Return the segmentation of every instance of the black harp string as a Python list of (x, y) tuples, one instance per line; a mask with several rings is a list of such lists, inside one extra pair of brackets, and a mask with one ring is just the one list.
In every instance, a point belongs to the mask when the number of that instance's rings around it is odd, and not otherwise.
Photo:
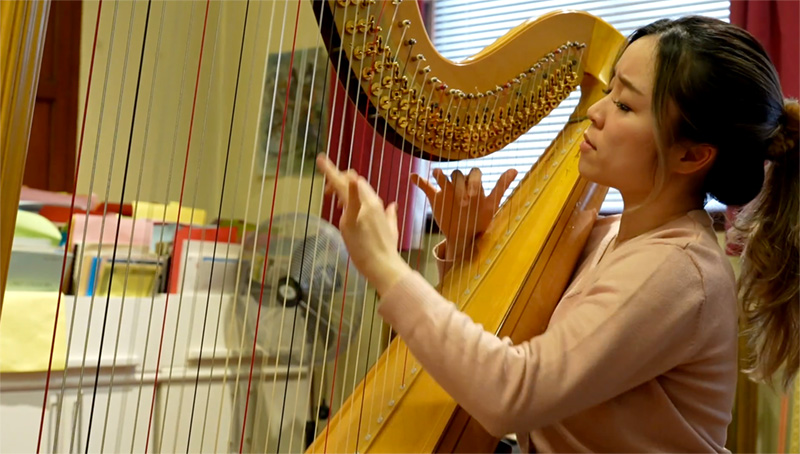
[[(92, 400), (87, 431), (86, 442), (84, 452), (88, 454), (94, 417), (94, 413), (100, 369), (108, 316), (108, 310), (110, 302), (112, 285), (114, 276), (114, 270), (116, 263), (116, 254), (118, 249), (121, 220), (117, 219), (115, 237), (113, 248), (110, 273), (100, 340), (95, 378), (92, 395)], [(127, 146), (122, 185), (119, 202), (121, 207), (124, 203), (124, 199), (130, 162), (134, 129), (138, 105), (143, 63), (146, 48), (147, 34), (148, 32), (152, 0), (148, 0), (139, 64), (130, 129)], [(124, 304), (119, 310), (124, 310)], [(133, 18), (133, 10), (131, 13)]]
[[(279, 151), (276, 164), (271, 199), (268, 205), (272, 207), (268, 219), (266, 231), (267, 243), (265, 247), (264, 265), (261, 274), (258, 305), (255, 321), (255, 326), (247, 384), (247, 392), (245, 396), (245, 407), (242, 419), (242, 427), (239, 450), (243, 450), (250, 404), (252, 393), (259, 393), (267, 379), (268, 375), (265, 371), (269, 357), (269, 351), (262, 355), (255, 386), (256, 391), (252, 391), (253, 373), (255, 369), (256, 353), (261, 324), (261, 312), (263, 308), (264, 288), (269, 287), (268, 300), (277, 294), (277, 274), (269, 285), (266, 281), (266, 273), (272, 242), (272, 233), (275, 203), (278, 197), (282, 143), (284, 130), (279, 137)], [(269, 148), (273, 140), (272, 129), (276, 116), (275, 107), (279, 99), (278, 92), (280, 77), (281, 62), (283, 58), (283, 45), (289, 8), (289, 4), (284, 2), (279, 44), (279, 50), (274, 70), (275, 74), (272, 90), (271, 105), (269, 111), (269, 119), (266, 123), (267, 135), (264, 145), (264, 153), (265, 157), (261, 174), (261, 184), (259, 205), (255, 238), (259, 238), (258, 229), (262, 227), (261, 216), (261, 211), (266, 181), (268, 177)], [(256, 400), (253, 417), (251, 423), (253, 434), (260, 423), (266, 404), (260, 400)], [(280, 339), (279, 335), (276, 351), (276, 364), (272, 382), (277, 381), (277, 366), (280, 356)], [(272, 419), (268, 416), (267, 428), (265, 432), (265, 449), (267, 445)], [(249, 438), (251, 448), (258, 443), (252, 434)], [(274, 2), (270, 19), (274, 21), (275, 6)], [(280, 239), (275, 240), (279, 249), (284, 240)], [(253, 248), (254, 257), (258, 241), (253, 241)], [(268, 61), (265, 70), (265, 77), (269, 74)], [(285, 313), (285, 305), (281, 315), (281, 321)], [(252, 293), (248, 290), (247, 294), (248, 299)], [(287, 88), (287, 101), (290, 94)], [(284, 104), (284, 111), (289, 107)], [(248, 319), (246, 315), (243, 324)], [(275, 387), (273, 382), (273, 396)], [(237, 383), (240, 378), (237, 374)]]
[[(294, 29), (294, 34), (288, 72), (286, 94), (283, 114), (281, 122), (281, 129), (273, 190), (272, 202), (270, 211), (265, 258), (262, 270), (261, 286), (259, 300), (259, 308), (257, 312), (255, 329), (248, 384), (240, 445), (239, 450), (243, 451), (247, 416), (247, 411), (249, 404), (256, 350), (264, 292), (266, 272), (269, 259), (270, 246), (274, 217), (275, 204), (277, 197), (280, 166), (285, 136), (285, 129), (292, 77), (292, 68), (295, 56), (297, 32), (299, 25), (300, 8), (301, 4), (298, 1)], [(280, 358), (279, 353), (276, 357), (275, 372), (273, 376), (273, 381), (277, 380), (277, 364)], [(272, 418), (268, 418), (266, 435), (269, 435)], [(280, 64), (276, 68), (276, 76), (275, 89), (277, 89), (279, 69)], [(284, 9), (284, 25), (288, 7), (288, 3)], [(282, 312), (285, 314), (285, 304)], [(281, 340), (279, 335), (278, 346)], [(273, 395), (275, 389), (273, 383)]]
[[(221, 321), (223, 317), (222, 307), (225, 279), (220, 292), (220, 303), (215, 332), (210, 371), (210, 376), (213, 376), (216, 363), (216, 357)], [(239, 256), (237, 260), (237, 271), (233, 296), (230, 305), (230, 314), (231, 320), (235, 315), (240, 278), (241, 265), (243, 257), (244, 248), (243, 243), (239, 250)], [(229, 362), (231, 355), (226, 353), (223, 371), (222, 393), (220, 393), (220, 409), (224, 404), (224, 398), (229, 369)], [(229, 228), (225, 255), (226, 259), (223, 266), (223, 276), (226, 276), (230, 253), (230, 248), (232, 241), (232, 229)], [(251, 69), (247, 84), (244, 100), (249, 100), (255, 71)], [(218, 447), (222, 418), (218, 418), (213, 452), (218, 452)], [(235, 181), (240, 181), (242, 166), (242, 153), (240, 152), (237, 159)], [(202, 452), (209, 412), (207, 407), (204, 416), (200, 450)], [(234, 191), (233, 201), (231, 205), (231, 219), (234, 218), (237, 204), (239, 191)], [(261, 16), (261, 7), (264, 2), (259, 2), (255, 27), (256, 32), (260, 30)], [(242, 243), (246, 235), (247, 216), (245, 215), (242, 225), (243, 229), (241, 236)], [(249, 109), (245, 108), (244, 116), (242, 122), (242, 127), (246, 128), (249, 115)], [(208, 383), (206, 401), (211, 402), (211, 382)], [(252, 48), (251, 61), (255, 61), (257, 47), (254, 42)], [(244, 139), (244, 134), (240, 134), (240, 148), (243, 149)], [(240, 55), (239, 71), (242, 65), (241, 56), (242, 48)], [(233, 119), (229, 130), (233, 130)], [(243, 41), (247, 34), (243, 32)]]
[[(124, 311), (124, 302), (127, 295), (127, 288), (130, 269), (130, 260), (132, 255), (134, 234), (137, 224), (135, 220), (136, 213), (133, 213), (134, 220), (129, 241), (122, 295), (118, 320), (108, 396), (106, 407), (101, 445), (101, 451), (104, 450), (111, 406), (119, 346), (120, 336), (122, 332)], [(148, 150), (147, 146), (152, 108), (155, 91), (155, 82), (157, 78), (159, 65), (158, 52), (161, 47), (166, 6), (166, 2), (162, 2), (159, 29), (156, 44), (152, 81), (153, 87), (150, 92), (146, 115), (145, 128), (142, 143), (143, 148), (134, 200), (140, 200), (144, 168)], [(131, 441), (131, 452), (133, 449), (138, 417), (138, 399), (137, 401), (137, 410), (134, 419)], [(120, 418), (125, 415), (124, 408), (128, 400), (124, 400)], [(151, 299), (150, 314), (152, 317), (153, 302), (155, 291)], [(157, 266), (160, 266), (161, 259), (160, 256), (157, 260)], [(145, 337), (145, 343), (148, 344), (149, 337)]]
[[(317, 126), (317, 131), (314, 151), (319, 153), (323, 130), (326, 126), (323, 124), (325, 100), (328, 94), (328, 81), (331, 76), (329, 72), (332, 67), (330, 56), (326, 50), (325, 67), (323, 78), (322, 95), (321, 105), (324, 107), (320, 111)], [(318, 346), (318, 342), (315, 334), (315, 340), (312, 346), (311, 359), (311, 365), (309, 371), (309, 410), (315, 414), (313, 427), (315, 431), (318, 431), (319, 414), (321, 403), (314, 407), (314, 382), (313, 380), (314, 360)], [(314, 191), (317, 173), (316, 171), (311, 174), (310, 195), (308, 200), (306, 225), (304, 236), (307, 238)], [(323, 15), (328, 11), (323, 1), (314, 1), (311, 5), (319, 5), (320, 11), (318, 15), (318, 24), (321, 31), (322, 29)], [(314, 332), (318, 334), (320, 325), (322, 318), (322, 298), (318, 298), (318, 305), (316, 309), (317, 314)], [(324, 365), (320, 374), (320, 389), (319, 396), (322, 397), (321, 391), (324, 386), (325, 376)], [(315, 242), (314, 249), (312, 256), (316, 258), (318, 250), (319, 242)], [(335, 27), (331, 27), (328, 39), (328, 43), (332, 41)], [(333, 3), (333, 10), (330, 14), (334, 14), (338, 4)], [(335, 98), (329, 98), (332, 105), (335, 102)], [(313, 284), (314, 275), (312, 272), (311, 283)], [(333, 114), (331, 114), (330, 122), (332, 123), (333, 119)], [(322, 208), (322, 204), (320, 204), (320, 215)], [(314, 285), (309, 285), (312, 290)], [(298, 377), (301, 371), (298, 370)]]
[[(250, 0), (247, 0), (244, 16), (244, 21), (239, 53), (230, 122), (227, 141), (222, 183), (217, 214), (217, 227), (220, 223), (227, 179), (227, 175), (230, 156), (233, 129), (235, 117), (241, 70), (250, 4)], [(211, 297), (211, 292), (216, 260), (216, 256), (219, 239), (215, 236), (212, 252), (212, 261), (209, 276), (204, 315), (201, 334), (200, 351), (197, 365), (188, 430), (186, 448), (188, 453), (190, 447), (197, 396), (204, 343)], [(218, 14), (222, 15), (222, 3)], [(224, 291), (224, 280), (220, 291)], [(216, 316), (221, 317), (221, 309)], [(226, 259), (224, 267), (228, 266)], [(224, 277), (225, 269), (222, 271)]]
[[(314, 190), (317, 171), (312, 171), (311, 175), (310, 188), (306, 211), (306, 217), (301, 250), (301, 256), (299, 269), (301, 273), (305, 268), (306, 250), (312, 204), (314, 197)], [(317, 44), (315, 47), (315, 54), (311, 85), (309, 92), (309, 102), (307, 119), (310, 119), (312, 107), (312, 102), (314, 94), (314, 85), (316, 77), (319, 48), (319, 41), (320, 35), (318, 34)], [(281, 417), (279, 427), (282, 428), (286, 406), (286, 399), (288, 392), (288, 386), (291, 362), (289, 361), (286, 368), (286, 379), (284, 384), (284, 388)], [(328, 72), (330, 65), (326, 57), (324, 67), (321, 103), (324, 107), (327, 87)], [(322, 121), (325, 109), (323, 107), (320, 111), (317, 126), (317, 133), (314, 151), (319, 150), (322, 127)], [(301, 162), (304, 162), (304, 158), (306, 153), (306, 142), (310, 128), (307, 121), (304, 134), (304, 143), (301, 153), (303, 154)], [(291, 358), (294, 344), (294, 323), (289, 347), (289, 358)], [(315, 4), (319, 4), (321, 9), (319, 14), (320, 24), (324, 10), (324, 2), (312, 2), (312, 9)], [(309, 375), (312, 374), (313, 363), (315, 355), (313, 350), (310, 358)], [(310, 277), (311, 283), (309, 286), (309, 291), (313, 291), (313, 280), (316, 273), (312, 272)], [(276, 449), (280, 449), (282, 431), (279, 431)], [(301, 373), (303, 361), (301, 352), (300, 368), (298, 366), (298, 379)], [(315, 329), (314, 349), (317, 345), (316, 338), (319, 329)], [(312, 254), (316, 257), (318, 242), (315, 242), (315, 250)], [(322, 300), (320, 299), (319, 308), (316, 310), (319, 315), (321, 307)], [(293, 436), (295, 416), (293, 419), (292, 432), (291, 436)], [(320, 319), (318, 314), (316, 323), (319, 324)], [(311, 301), (306, 301), (306, 305), (310, 305)], [(304, 322), (308, 324), (308, 316)], [(333, 33), (333, 28), (331, 28), (331, 38)]]
[[(164, 209), (162, 213), (161, 224), (166, 224), (167, 208), (169, 201), (169, 189), (172, 185), (175, 156), (178, 149), (177, 145), (180, 120), (180, 113), (182, 109), (186, 77), (189, 59), (188, 49), (191, 42), (192, 26), (194, 22), (195, 11), (193, 3), (190, 9), (190, 13), (186, 43), (178, 95), (175, 122), (172, 135), (172, 142), (169, 163), (166, 170), (166, 182), (163, 203)], [(145, 452), (149, 446), (150, 436), (158, 380), (158, 371), (160, 364), (160, 355), (169, 300), (169, 293), (167, 292), (165, 302), (164, 315), (161, 332), (159, 336), (159, 350), (153, 385), (153, 394), (150, 400), (150, 409), (148, 413), (148, 426), (145, 439)], [(142, 363), (146, 365), (148, 355), (155, 303), (155, 292), (151, 297)], [(136, 401), (137, 405), (133, 421), (137, 421), (141, 405), (141, 396), (145, 373), (145, 368), (143, 367), (140, 374), (139, 383), (139, 390)], [(134, 451), (135, 436), (138, 424), (135, 424), (131, 444), (131, 452)], [(159, 236), (159, 243), (164, 243), (164, 229), (161, 229)], [(175, 222), (177, 223), (181, 220), (179, 215)], [(158, 265), (162, 263), (159, 254)]]
[[(185, 250), (181, 252), (185, 261), (192, 243), (192, 232), (195, 228), (194, 220), (201, 169), (206, 150), (206, 139), (210, 94), (216, 74), (213, 70), (216, 61), (222, 15), (220, 6), (217, 10), (217, 16), (210, 62), (207, 67), (212, 69), (208, 77), (205, 102), (205, 107), (199, 111), (204, 113), (199, 142), (196, 146), (198, 156), (192, 159), (196, 166), (192, 199), (189, 205), (190, 218)], [(194, 133), (195, 114), (197, 113), (197, 98), (200, 86), (208, 27), (208, 17), (211, 4), (210, 0), (206, 0), (206, 6), (198, 56), (197, 72), (195, 78), (192, 111), (189, 121), (187, 136), (187, 149), (184, 162), (179, 209), (177, 217), (179, 222), (183, 206), (192, 140)], [(177, 295), (178, 303), (176, 314), (167, 382), (172, 383), (176, 362), (177, 342), (184, 300), (186, 274), (187, 268), (182, 266), (180, 289)], [(167, 386), (164, 401), (164, 414), (158, 434), (164, 434), (169, 410), (169, 400), (172, 390), (172, 386)], [(190, 291), (191, 298), (189, 321), (193, 320), (196, 308), (194, 304), (195, 297), (194, 292)], [(183, 406), (179, 404), (175, 421), (176, 432), (180, 425)], [(192, 339), (194, 325), (190, 321), (187, 339)], [(181, 386), (179, 394), (179, 402), (183, 403), (185, 388)], [(172, 438), (173, 451), (177, 448), (178, 437)], [(165, 322), (168, 308), (165, 304), (164, 318)], [(203, 245), (201, 241), (199, 254), (202, 254)], [(162, 444), (165, 438), (161, 436), (158, 440)], [(162, 328), (162, 339), (165, 332)], [(199, 285), (195, 282), (194, 289)], [(159, 451), (162, 446), (156, 447)]]

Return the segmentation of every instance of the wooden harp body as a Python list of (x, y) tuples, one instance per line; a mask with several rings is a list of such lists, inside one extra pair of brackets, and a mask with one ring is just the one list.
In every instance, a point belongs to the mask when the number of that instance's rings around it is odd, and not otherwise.
[[(291, 83), (333, 81), (323, 92), (344, 91), (375, 133), (406, 154), (432, 161), (479, 158), (503, 149), (544, 118), (578, 86), (582, 95), (572, 118), (502, 206), (490, 228), (464, 262), (453, 268), (441, 282), (441, 292), (487, 329), (519, 342), (542, 332), (567, 283), (606, 190), (579, 178), (578, 147), (588, 123), (585, 110), (601, 96), (624, 38), (605, 22), (581, 12), (557, 12), (522, 24), (478, 54), (459, 64), (441, 58), (426, 35), (416, 1), (334, 1), (304, 2), (101, 2), (102, 8), (89, 8), (99, 37), (100, 46), (84, 47), (84, 60), (98, 58), (82, 111), (88, 113), (76, 174), (76, 190), (100, 192), (100, 211), (141, 201), (164, 203), (164, 220), (171, 201), (178, 204), (177, 223), (222, 227), (219, 219), (243, 219), (237, 240), (243, 250), (255, 223), (271, 233), (278, 223), (274, 206), (289, 203), (288, 212), (321, 212), (320, 188), (298, 176), (281, 179), (284, 167), (276, 165), (274, 178), (245, 170), (263, 144), (279, 143), (279, 151), (305, 142), (308, 128), (297, 127), (312, 110), (296, 110), (281, 122), (275, 105), (308, 95), (304, 90), (290, 90)], [(332, 373), (315, 364), (284, 362), (282, 356), (255, 345), (259, 335), (244, 336), (243, 325), (225, 334), (243, 293), (221, 297), (209, 290), (146, 296), (114, 292), (111, 280), (103, 293), (86, 298), (62, 286), (52, 299), (56, 319), (38, 327), (54, 339), (42, 367), (3, 373), (3, 396), (33, 397), (39, 408), (17, 422), (22, 449), (30, 451), (237, 452), (419, 452), (491, 451), (496, 443), (432, 379), (399, 340), (363, 334), (374, 358), (363, 373), (349, 371), (348, 385), (325, 383)], [(29, 126), (46, 20), (47, 2), (2, 2), (3, 57), (2, 245), (3, 282), (8, 267)], [(328, 49), (329, 71), (294, 72), (291, 65), (313, 67), (311, 57), (301, 60), (289, 43), (312, 35)], [(264, 83), (276, 66), (272, 48), (282, 51), (297, 78)], [(313, 403), (342, 398), (327, 422)], [(247, 298), (275, 299), (276, 286), (262, 292), (246, 291)], [(2, 324), (11, 309), (0, 304), (0, 335), (10, 332)], [(206, 208), (208, 222), (197, 222), (193, 208)], [(233, 244), (216, 233), (208, 244)], [(279, 126), (264, 134), (264, 116)], [(112, 126), (120, 112), (129, 128)], [(120, 149), (119, 155), (103, 155), (102, 147)], [(79, 274), (78, 258), (65, 273)], [(249, 318), (267, 306), (256, 301)], [(107, 248), (120, 244), (119, 228)], [(139, 175), (160, 175), (142, 185)], [(273, 89), (272, 104), (261, 101)], [(319, 151), (333, 147), (322, 139)], [(73, 200), (69, 219), (78, 214)], [(326, 100), (333, 110), (346, 108)]]

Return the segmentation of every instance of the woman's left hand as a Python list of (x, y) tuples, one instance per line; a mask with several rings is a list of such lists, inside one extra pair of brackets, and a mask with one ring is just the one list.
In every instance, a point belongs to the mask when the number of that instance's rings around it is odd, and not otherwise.
[(339, 227), (353, 263), (356, 267), (377, 290), (380, 295), (384, 294), (411, 269), (397, 252), (398, 239), (397, 206), (394, 202), (385, 207), (381, 199), (364, 178), (357, 175), (354, 171), (342, 172), (322, 153), (317, 158), (317, 167), (326, 178), (325, 194), (335, 193), (344, 210), (340, 220)]

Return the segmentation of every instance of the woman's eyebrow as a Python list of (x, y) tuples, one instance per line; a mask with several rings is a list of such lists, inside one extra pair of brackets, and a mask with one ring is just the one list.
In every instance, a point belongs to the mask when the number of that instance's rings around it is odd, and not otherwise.
[(643, 92), (638, 89), (632, 84), (630, 80), (618, 73), (617, 74), (616, 72), (615, 77), (619, 78), (620, 81), (623, 85), (624, 86), (640, 96), (644, 96)]

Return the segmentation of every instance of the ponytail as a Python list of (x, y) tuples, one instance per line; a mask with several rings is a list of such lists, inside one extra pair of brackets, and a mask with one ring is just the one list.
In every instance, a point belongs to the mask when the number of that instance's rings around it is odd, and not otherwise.
[(800, 165), (800, 104), (795, 100), (786, 100), (780, 122), (768, 148), (765, 182), (760, 194), (743, 210), (738, 226), (746, 235), (738, 290), (751, 354), (746, 372), (755, 380), (771, 382), (772, 377), (782, 369), (781, 383), (785, 390), (789, 388), (799, 369), (800, 331), (800, 302), (798, 298), (800, 227), (800, 184), (797, 179)]

